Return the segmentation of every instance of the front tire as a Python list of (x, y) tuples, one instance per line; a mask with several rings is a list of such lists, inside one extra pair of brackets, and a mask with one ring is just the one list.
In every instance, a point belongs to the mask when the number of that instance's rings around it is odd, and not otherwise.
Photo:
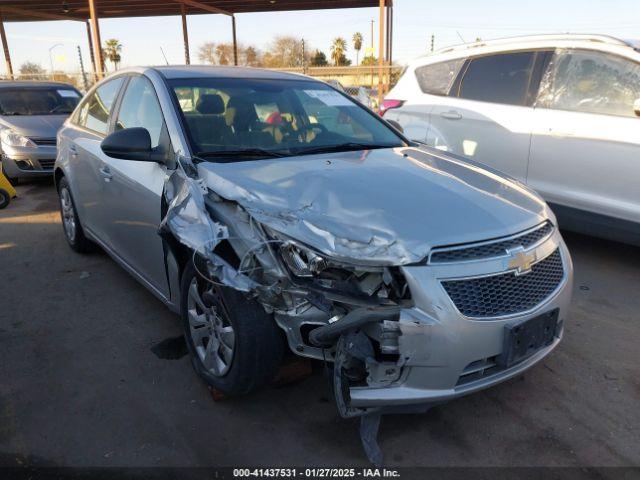
[(274, 377), (281, 363), (284, 352), (283, 335), (273, 318), (254, 300), (247, 299), (245, 295), (231, 288), (215, 285), (202, 278), (196, 271), (190, 260), (181, 279), (181, 311), (186, 341), (191, 357), (192, 364), (197, 374), (210, 386), (230, 396), (247, 394), (265, 384)]
[(11, 198), (9, 194), (6, 190), (2, 189), (0, 189), (0, 209), (3, 209), (9, 205)]
[(58, 189), (61, 216), (64, 233), (70, 247), (75, 251), (79, 253), (89, 253), (95, 249), (95, 244), (86, 237), (79, 219), (67, 180), (63, 177), (59, 182)]

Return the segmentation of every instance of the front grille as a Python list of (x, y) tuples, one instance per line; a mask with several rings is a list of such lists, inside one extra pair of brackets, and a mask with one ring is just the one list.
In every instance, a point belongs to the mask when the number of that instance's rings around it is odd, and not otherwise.
[(51, 146), (55, 146), (56, 144), (56, 138), (31, 138), (29, 139), (37, 145), (41, 145), (45, 146), (46, 145)]
[(46, 170), (53, 169), (55, 161), (55, 159), (39, 159), (38, 162), (39, 162), (42, 169)]
[(531, 271), (525, 274), (518, 275), (514, 272), (475, 278), (445, 281), (441, 283), (458, 310), (467, 317), (484, 318), (503, 316), (523, 312), (533, 308), (545, 300), (558, 288), (564, 276), (564, 270), (560, 252), (557, 248), (553, 253), (541, 261), (533, 265)]
[(553, 229), (553, 225), (549, 222), (545, 223), (525, 233), (506, 239), (463, 246), (443, 249), (435, 249), (431, 255), (429, 263), (433, 264), (440, 263), (446, 263), (485, 259), (507, 255), (507, 250), (520, 246), (522, 246), (525, 250), (538, 243), (552, 233)]

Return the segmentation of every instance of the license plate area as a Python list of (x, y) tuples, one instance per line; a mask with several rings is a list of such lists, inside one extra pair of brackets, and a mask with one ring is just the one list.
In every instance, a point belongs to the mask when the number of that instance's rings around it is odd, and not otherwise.
[(503, 350), (502, 354), (498, 356), (497, 363), (501, 366), (507, 368), (524, 360), (543, 348), (550, 345), (553, 341), (559, 328), (558, 321), (559, 309), (555, 309), (536, 317), (511, 324), (505, 325), (504, 330)]

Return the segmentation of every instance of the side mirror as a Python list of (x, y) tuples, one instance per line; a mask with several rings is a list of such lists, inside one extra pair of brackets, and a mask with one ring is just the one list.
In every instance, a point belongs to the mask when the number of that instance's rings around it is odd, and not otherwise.
[(393, 120), (387, 120), (387, 124), (388, 123), (398, 131), (401, 133), (404, 133), (404, 131), (402, 127), (397, 121)]
[(107, 136), (101, 143), (101, 149), (107, 156), (118, 159), (142, 161), (157, 162), (161, 161), (154, 153), (152, 148), (150, 135), (147, 129), (140, 127), (128, 128), (116, 131)]
[(636, 99), (633, 104), (633, 108), (635, 115), (640, 117), (640, 99)]

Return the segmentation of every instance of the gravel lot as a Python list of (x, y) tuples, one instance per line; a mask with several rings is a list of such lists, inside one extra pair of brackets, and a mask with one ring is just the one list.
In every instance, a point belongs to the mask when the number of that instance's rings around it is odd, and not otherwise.
[[(179, 319), (103, 253), (81, 256), (72, 252), (65, 244), (57, 210), (57, 197), (49, 180), (18, 187), (20, 198), (0, 213), (0, 435), (0, 466), (26, 462), (65, 466), (368, 465), (359, 443), (358, 422), (339, 419), (319, 367), (310, 377), (289, 386), (267, 388), (247, 398), (214, 402), (207, 388), (198, 380), (186, 355), (176, 359), (161, 359), (151, 350), (161, 342), (182, 335)], [(640, 466), (640, 249), (572, 234), (565, 234), (576, 266), (573, 308), (563, 343), (551, 356), (523, 376), (489, 390), (437, 407), (422, 415), (400, 415), (383, 417), (379, 440), (388, 464), (398, 466)]]

